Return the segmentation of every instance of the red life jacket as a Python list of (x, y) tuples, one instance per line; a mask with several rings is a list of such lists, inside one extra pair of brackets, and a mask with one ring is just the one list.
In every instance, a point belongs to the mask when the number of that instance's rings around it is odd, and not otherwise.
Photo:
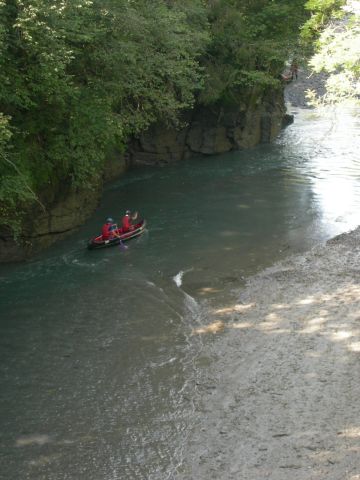
[(129, 231), (131, 227), (131, 220), (129, 215), (125, 215), (122, 219), (122, 231), (125, 232)]
[(112, 232), (111, 229), (112, 225), (111, 223), (107, 223), (103, 225), (102, 230), (102, 234), (103, 240), (107, 240), (112, 236)]

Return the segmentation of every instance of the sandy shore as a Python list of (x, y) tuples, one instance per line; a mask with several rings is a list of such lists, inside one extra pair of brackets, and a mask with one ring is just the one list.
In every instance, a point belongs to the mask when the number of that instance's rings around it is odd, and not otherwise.
[[(354, 231), (337, 237), (303, 255), (292, 256), (248, 280), (245, 289), (235, 295), (234, 302), (221, 309), (213, 311), (203, 326), (196, 329), (193, 334), (205, 336), (206, 346), (199, 359), (199, 364), (211, 363), (209, 368), (199, 366), (200, 376), (194, 389), (197, 394), (197, 418), (184, 453), (182, 469), (175, 478), (183, 480), (263, 480), (360, 480), (360, 227)], [(307, 73), (300, 70), (299, 79), (288, 86), (285, 95), (286, 101), (295, 106), (305, 106), (304, 89), (309, 87), (322, 90), (323, 78), (309, 78)]]
[(360, 228), (353, 232), (341, 235), (303, 255), (292, 257), (249, 279), (246, 288), (232, 305), (214, 312), (208, 324), (197, 330), (198, 335), (213, 335), (214, 340), (205, 353), (214, 360), (211, 369), (203, 369), (203, 377), (197, 385), (200, 406), (187, 451), (184, 452), (184, 470), (177, 478), (203, 480), (208, 479), (281, 480), (295, 479), (360, 480)]

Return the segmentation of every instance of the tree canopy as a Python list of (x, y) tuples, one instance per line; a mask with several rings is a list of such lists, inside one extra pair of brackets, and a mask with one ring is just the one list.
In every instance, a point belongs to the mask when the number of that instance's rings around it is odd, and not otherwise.
[(212, 2), (208, 12), (210, 25), (211, 39), (204, 61), (207, 73), (205, 87), (202, 93), (202, 100), (206, 103), (228, 100), (236, 101), (239, 95), (250, 88), (255, 86), (262, 88), (276, 85), (278, 77), (284, 67), (284, 63), (296, 50), (299, 37), (299, 28), (307, 18), (307, 13), (304, 8), (304, 0), (293, 0), (289, 1), (279, 0), (220, 0)]
[(0, 0), (0, 224), (20, 229), (22, 208), (32, 201), (41, 202), (42, 193), (66, 184), (69, 188), (91, 187), (101, 175), (104, 161), (110, 150), (123, 150), (130, 136), (146, 130), (154, 121), (176, 126), (181, 120), (181, 112), (193, 108), (195, 101), (207, 104), (230, 101), (235, 103), (248, 88), (274, 86), (286, 60), (296, 47), (300, 26), (308, 17), (302, 0)]
[(309, 91), (308, 95), (314, 105), (335, 104), (351, 101), (358, 101), (360, 93), (360, 2), (340, 0), (311, 0), (306, 3), (307, 8), (312, 10), (312, 18), (303, 26), (302, 37), (305, 43), (312, 46), (312, 55), (309, 62), (310, 67), (317, 73), (322, 72), (327, 73), (326, 88), (326, 93), (319, 99), (314, 92)]

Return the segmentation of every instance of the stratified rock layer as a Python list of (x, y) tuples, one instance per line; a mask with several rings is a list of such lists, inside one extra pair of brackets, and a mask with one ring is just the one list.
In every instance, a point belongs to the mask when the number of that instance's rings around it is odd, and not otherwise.
[(113, 180), (126, 171), (128, 164), (128, 158), (118, 152), (114, 152), (105, 163), (102, 178), (98, 180), (96, 184), (87, 189), (71, 189), (65, 183), (55, 188), (43, 193), (41, 200), (45, 210), (37, 203), (29, 206), (24, 221), (21, 237), (15, 240), (10, 229), (4, 226), (0, 226), (0, 263), (24, 260), (70, 234), (94, 212), (100, 201), (103, 183)]
[(282, 90), (275, 90), (264, 96), (251, 96), (246, 103), (226, 107), (222, 106), (200, 107), (193, 112), (191, 118), (185, 118), (184, 122), (186, 126), (178, 130), (166, 128), (162, 125), (155, 125), (132, 142), (130, 150), (130, 156), (132, 164), (165, 164), (189, 158), (195, 155), (211, 155), (224, 153), (234, 150), (250, 148), (260, 143), (267, 143), (273, 140), (282, 128), (287, 124)]

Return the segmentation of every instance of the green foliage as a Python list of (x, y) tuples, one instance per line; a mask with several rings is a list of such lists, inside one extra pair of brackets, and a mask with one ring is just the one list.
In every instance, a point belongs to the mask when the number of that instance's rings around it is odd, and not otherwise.
[[(58, 189), (61, 184), (88, 188), (98, 182), (106, 154), (112, 147), (123, 148), (130, 136), (143, 131), (152, 123), (160, 121), (169, 125), (178, 125), (183, 111), (192, 107), (196, 99), (206, 104), (218, 102), (238, 102), (256, 87), (257, 93), (280, 85), (277, 79), (286, 61), (296, 48), (299, 28), (307, 17), (302, 0), (0, 0), (0, 224), (14, 225), (14, 219), (21, 219), (21, 213), (30, 202), (38, 201), (39, 192)], [(309, 3), (315, 11), (320, 1)], [(339, 2), (327, 0), (328, 4)]]
[(205, 103), (210, 103), (227, 100), (237, 102), (241, 96), (245, 96), (249, 88), (256, 86), (264, 89), (276, 86), (276, 79), (284, 69), (284, 64), (296, 47), (300, 27), (306, 18), (303, 0), (286, 1), (282, 0), (220, 0), (209, 3), (209, 18), (211, 25), (212, 40), (205, 59), (206, 74), (206, 81), (205, 88), (201, 95), (201, 100)]
[(170, 123), (176, 123), (182, 110), (193, 105), (195, 94), (202, 84), (202, 72), (199, 61), (208, 41), (206, 13), (201, 0), (168, 2), (163, 0), (38, 0), (0, 0), (0, 154), (0, 199), (1, 203), (0, 224), (14, 224), (15, 212), (20, 213), (28, 203), (36, 200), (36, 193), (49, 188), (56, 189), (62, 181), (77, 187), (93, 185), (101, 174), (106, 152), (113, 146), (121, 147), (130, 135), (146, 129), (151, 123), (160, 120)]
[(10, 117), (6, 116), (2, 113), (0, 111), (0, 152), (4, 153), (4, 148), (9, 141), (12, 135), (10, 130), (9, 127), (9, 123)]
[(358, 101), (360, 90), (360, 11), (352, 11), (351, 6), (346, 6), (346, 1), (312, 0), (307, 3), (307, 7), (314, 9), (314, 14), (310, 21), (305, 25), (302, 34), (305, 40), (314, 42), (313, 54), (309, 63), (310, 67), (317, 73), (324, 72), (328, 74), (326, 85), (326, 93), (320, 98), (312, 91), (307, 92), (310, 103), (318, 106), (324, 104), (335, 104), (349, 101)]
[(311, 18), (303, 25), (301, 34), (303, 39), (310, 47), (327, 25), (330, 19), (340, 19), (343, 15), (342, 7), (346, 4), (346, 0), (308, 0), (305, 5), (305, 8), (311, 12)]

